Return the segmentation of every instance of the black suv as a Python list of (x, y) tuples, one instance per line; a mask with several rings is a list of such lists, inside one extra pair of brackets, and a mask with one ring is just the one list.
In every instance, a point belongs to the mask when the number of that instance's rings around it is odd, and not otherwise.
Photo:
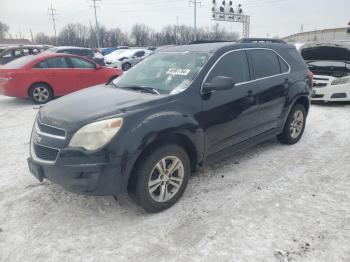
[(283, 43), (252, 42), (246, 41), (242, 43), (211, 43), (169, 47), (154, 54), (111, 83), (90, 88), (64, 97), (51, 102), (40, 109), (32, 132), (30, 148), (31, 156), (28, 160), (31, 172), (41, 181), (46, 178), (73, 192), (94, 195), (112, 195), (123, 196), (127, 191), (146, 211), (155, 212), (163, 210), (174, 204), (184, 192), (190, 175), (207, 160), (215, 159), (259, 143), (275, 136), (284, 144), (293, 144), (299, 141), (303, 134), (310, 102), (310, 76), (303, 60), (294, 46)]

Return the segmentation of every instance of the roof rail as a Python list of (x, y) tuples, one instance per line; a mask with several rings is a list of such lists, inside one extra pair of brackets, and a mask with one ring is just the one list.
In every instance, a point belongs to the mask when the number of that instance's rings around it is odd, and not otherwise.
[(235, 41), (223, 40), (198, 40), (190, 42), (191, 46), (193, 44), (198, 44), (213, 43), (220, 43), (224, 42), (223, 43), (227, 42), (228, 43), (233, 42)]
[(287, 44), (286, 42), (280, 39), (272, 38), (244, 38), (240, 40), (237, 42), (242, 43), (257, 43), (261, 42), (270, 43), (274, 43)]

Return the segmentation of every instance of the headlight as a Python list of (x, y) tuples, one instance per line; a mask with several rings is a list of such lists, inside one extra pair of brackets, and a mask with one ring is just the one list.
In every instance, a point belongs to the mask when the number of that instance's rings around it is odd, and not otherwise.
[(338, 85), (345, 84), (350, 82), (350, 77), (348, 76), (344, 77), (338, 78), (332, 81), (331, 85)]
[(123, 122), (123, 118), (112, 118), (114, 119), (109, 119), (96, 122), (86, 125), (79, 129), (73, 136), (69, 144), (70, 147), (81, 147), (91, 151), (96, 150), (101, 148), (111, 141), (112, 139), (118, 132), (122, 126)]

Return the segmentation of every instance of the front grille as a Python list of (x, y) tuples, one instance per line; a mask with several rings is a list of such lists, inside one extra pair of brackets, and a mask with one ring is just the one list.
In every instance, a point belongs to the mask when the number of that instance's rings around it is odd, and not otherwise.
[(318, 88), (324, 87), (327, 86), (327, 83), (313, 83), (313, 87)]
[(36, 157), (37, 157), (40, 159), (47, 161), (56, 161), (59, 151), (58, 149), (55, 149), (43, 146), (36, 144), (33, 145), (33, 146)]
[(322, 94), (323, 95), (319, 94), (314, 94), (313, 93), (312, 98), (322, 98), (325, 96)]
[(319, 77), (316, 76), (312, 79), (316, 80), (329, 81), (329, 78)]
[(57, 128), (43, 124), (39, 121), (37, 121), (38, 127), (41, 132), (57, 136), (65, 137), (65, 130)]

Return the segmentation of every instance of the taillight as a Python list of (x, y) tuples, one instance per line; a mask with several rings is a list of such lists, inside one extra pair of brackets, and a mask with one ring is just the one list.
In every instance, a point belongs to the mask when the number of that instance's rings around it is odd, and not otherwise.
[(312, 81), (314, 76), (314, 75), (309, 69), (307, 75), (310, 81)]
[(313, 81), (314, 75), (309, 69), (307, 75), (307, 76), (309, 80), (310, 84), (310, 87), (311, 89), (313, 85)]

